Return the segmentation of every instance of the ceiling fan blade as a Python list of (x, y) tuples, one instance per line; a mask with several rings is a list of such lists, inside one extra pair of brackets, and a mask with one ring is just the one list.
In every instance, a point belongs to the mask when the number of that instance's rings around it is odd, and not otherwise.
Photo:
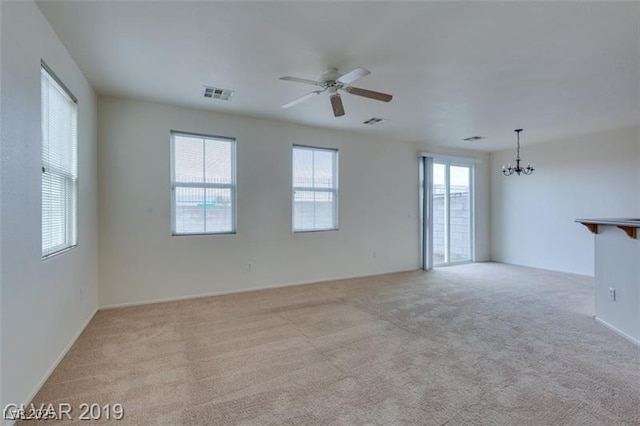
[(330, 99), (334, 114), (335, 117), (339, 117), (344, 115), (345, 114), (342, 101), (340, 95), (337, 93), (333, 94), (332, 94)]
[(283, 109), (286, 109), (296, 105), (304, 101), (314, 97), (323, 92), (325, 90), (317, 90), (319, 91), (314, 91), (306, 94), (291, 101), (283, 105), (282, 106)]
[(370, 74), (370, 71), (362, 67), (358, 67), (346, 73), (337, 79), (337, 81), (345, 85), (349, 84), (355, 81), (360, 78)]
[(322, 82), (306, 79), (298, 78), (296, 77), (284, 76), (279, 78), (279, 80), (296, 82), (313, 85), (321, 86)]
[(389, 94), (353, 87), (346, 87), (344, 90), (351, 94), (368, 98), (384, 102), (388, 102), (392, 100), (393, 96)]

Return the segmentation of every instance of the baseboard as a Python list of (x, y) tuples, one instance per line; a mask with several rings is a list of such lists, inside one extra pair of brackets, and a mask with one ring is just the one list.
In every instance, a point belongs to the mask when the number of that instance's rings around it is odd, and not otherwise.
[(633, 343), (638, 346), (640, 346), (640, 340), (637, 339), (631, 336), (615, 327), (598, 317), (594, 315), (593, 317), (595, 321), (612, 330)]
[(570, 270), (552, 269), (546, 268), (542, 266), (516, 263), (513, 263), (500, 260), (491, 259), (488, 262), (520, 267), (544, 271), (555, 272), (566, 274), (573, 275), (590, 278), (594, 278), (595, 274), (586, 274), (582, 272), (568, 271)]
[(151, 304), (162, 303), (195, 299), (207, 297), (218, 296), (256, 291), (299, 286), (315, 284), (320, 284), (325, 282), (350, 279), (363, 278), (405, 272), (417, 271), (422, 269), (411, 268), (411, 269), (393, 271), (376, 274), (356, 275), (334, 278), (318, 281), (307, 281), (295, 283), (280, 284), (239, 289), (215, 291), (215, 292), (173, 297), (121, 303), (99, 306), (98, 310), (106, 310), (126, 307), (139, 306)]
[[(98, 311), (97, 307), (83, 324), (58, 357), (44, 375), (40, 382), (36, 385), (24, 404), (26, 406), (31, 403), (37, 394), (53, 372), (57, 367), (62, 360), (66, 355), (90, 322)], [(15, 421), (11, 421), (7, 424), (11, 425), (15, 424)]]

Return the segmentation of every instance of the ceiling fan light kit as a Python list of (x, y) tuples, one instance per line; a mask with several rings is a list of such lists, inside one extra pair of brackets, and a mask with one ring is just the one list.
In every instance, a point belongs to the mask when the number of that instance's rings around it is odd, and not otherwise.
[(344, 74), (339, 73), (338, 69), (334, 68), (329, 68), (321, 77), (319, 81), (287, 76), (281, 77), (280, 80), (289, 81), (312, 85), (321, 87), (321, 89), (308, 93), (293, 100), (283, 105), (282, 108), (289, 108), (318, 95), (326, 91), (330, 94), (330, 100), (335, 117), (339, 117), (345, 114), (344, 108), (339, 91), (342, 91), (354, 95), (385, 102), (391, 101), (393, 96), (388, 94), (350, 86), (351, 83), (371, 73), (362, 67), (358, 67)]

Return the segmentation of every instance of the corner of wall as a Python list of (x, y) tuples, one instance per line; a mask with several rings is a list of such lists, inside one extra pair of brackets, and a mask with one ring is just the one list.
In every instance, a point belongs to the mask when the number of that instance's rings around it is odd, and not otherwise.
[(536, 165), (536, 172), (528, 176), (502, 176), (499, 172), (499, 166), (512, 160), (513, 150), (491, 152), (491, 258), (495, 261), (591, 276), (594, 272), (594, 251), (592, 235), (574, 222), (576, 218), (623, 217), (638, 215), (640, 211), (640, 148), (639, 129), (637, 125), (572, 136), (526, 146), (526, 159)]

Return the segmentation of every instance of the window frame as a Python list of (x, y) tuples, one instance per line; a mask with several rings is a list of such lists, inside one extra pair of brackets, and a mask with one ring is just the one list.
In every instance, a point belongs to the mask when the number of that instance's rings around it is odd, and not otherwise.
[[(78, 99), (49, 66), (41, 58), (40, 65), (40, 80), (42, 85), (43, 72), (60, 88), (63, 93), (73, 105), (73, 113), (72, 124), (74, 128), (74, 137), (69, 141), (65, 141), (75, 153), (75, 157), (72, 158), (71, 171), (61, 170), (53, 165), (45, 162), (44, 155), (45, 148), (44, 141), (44, 128), (45, 112), (42, 107), (44, 93), (40, 89), (41, 103), (41, 115), (40, 119), (41, 127), (41, 188), (40, 192), (41, 232), (41, 257), (43, 261), (67, 252), (79, 246), (79, 154), (78, 149), (79, 145), (78, 122)], [(67, 203), (66, 214), (64, 219), (65, 225), (65, 243), (44, 249), (44, 225), (43, 206), (44, 202), (43, 181), (46, 174), (61, 179), (64, 184), (65, 190), (70, 190), (72, 195), (66, 199)]]
[[(237, 170), (236, 139), (232, 137), (174, 130), (170, 130), (170, 171), (171, 215), (171, 236), (181, 237), (196, 236), (223, 235), (231, 235), (237, 233)], [(217, 140), (231, 143), (231, 170), (232, 184), (206, 183), (190, 183), (176, 182), (175, 177), (175, 136), (179, 136), (204, 139), (203, 148), (207, 140)], [(185, 188), (220, 189), (229, 189), (231, 193), (231, 230), (222, 232), (206, 232), (180, 233), (176, 232), (176, 203), (175, 190), (180, 187)]]
[[(291, 152), (291, 180), (292, 184), (291, 201), (291, 207), (292, 217), (291, 224), (293, 233), (326, 232), (335, 231), (339, 231), (339, 152), (338, 148), (323, 147), (299, 144), (293, 144)], [(333, 209), (333, 215), (334, 221), (333, 226), (329, 228), (311, 229), (296, 229), (295, 224), (295, 191), (332, 193), (334, 198)], [(334, 184), (332, 188), (299, 187), (295, 186), (294, 165), (294, 153), (296, 149), (303, 149), (313, 151), (323, 151), (332, 153), (332, 180)]]

